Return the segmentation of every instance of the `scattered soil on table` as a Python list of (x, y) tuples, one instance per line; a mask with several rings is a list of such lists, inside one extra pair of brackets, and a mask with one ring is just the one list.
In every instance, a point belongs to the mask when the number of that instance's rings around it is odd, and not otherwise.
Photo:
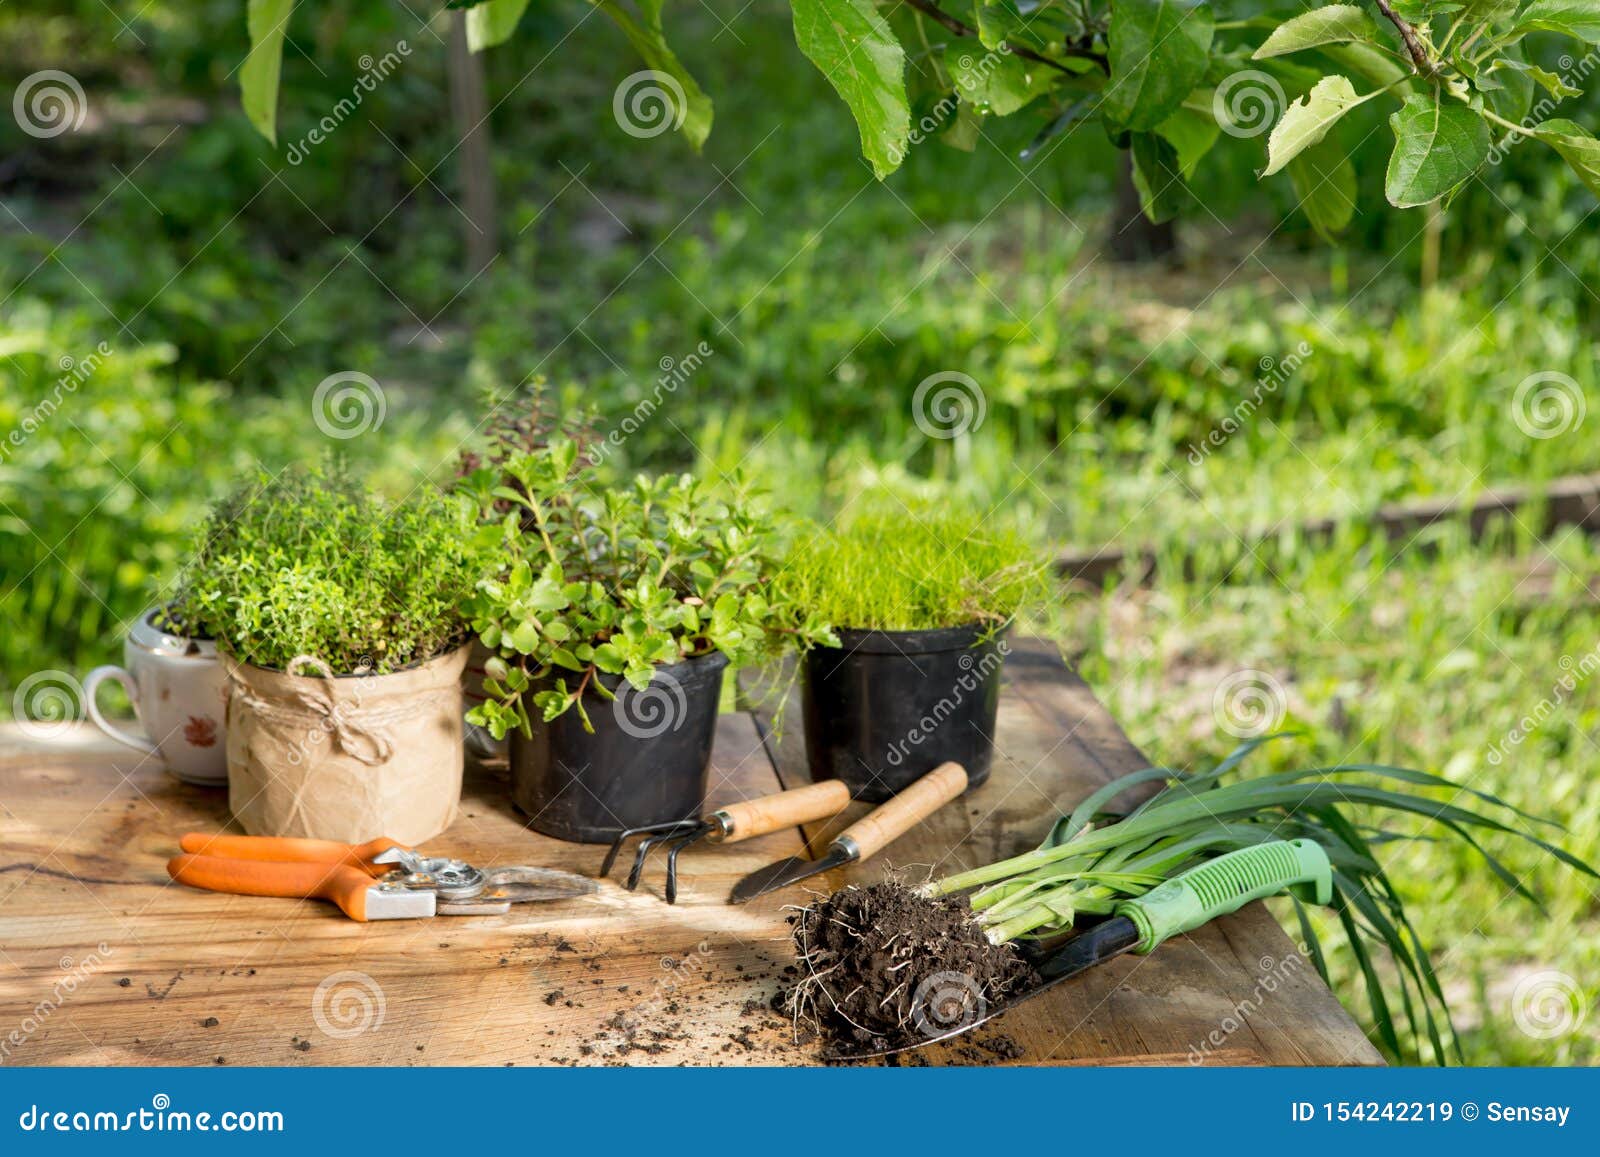
[[(864, 887), (847, 887), (790, 917), (799, 964), (796, 976), (786, 981), (774, 1006), (791, 1019), (798, 1033), (811, 1028), (823, 1038), (836, 1060), (856, 1054), (916, 1045), (981, 1018), (1015, 993), (1026, 989), (1038, 980), (1032, 967), (1010, 945), (993, 946), (973, 920), (966, 902), (957, 898), (926, 898), (895, 880)], [(1022, 1051), (1010, 1042), (1013, 1052), (991, 1051), (1010, 1059)]]
[(152, 982), (146, 982), (146, 988), (148, 997), (153, 1000), (163, 1000), (171, 993), (174, 988), (183, 978), (184, 973), (180, 970), (167, 982), (164, 988), (158, 990)]

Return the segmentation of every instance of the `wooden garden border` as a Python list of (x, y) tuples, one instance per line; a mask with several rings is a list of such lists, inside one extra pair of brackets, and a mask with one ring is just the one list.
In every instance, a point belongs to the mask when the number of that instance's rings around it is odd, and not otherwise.
[[(1509, 486), (1487, 491), (1470, 502), (1442, 499), (1388, 505), (1362, 520), (1389, 541), (1408, 541), (1429, 525), (1465, 520), (1473, 542), (1481, 540), (1491, 526), (1525, 511), (1543, 509), (1543, 518), (1536, 532), (1543, 537), (1564, 526), (1579, 526), (1592, 532), (1600, 529), (1600, 473), (1564, 476), (1543, 486)], [(1108, 579), (1122, 576), (1130, 562), (1138, 566), (1138, 583), (1150, 583), (1156, 571), (1157, 553), (1148, 547), (1126, 549), (1110, 546), (1087, 552), (1063, 552), (1056, 559), (1057, 571), (1066, 579), (1099, 587)], [(1326, 518), (1298, 524), (1283, 524), (1243, 537), (1253, 547), (1267, 544), (1287, 532), (1314, 542), (1329, 542), (1348, 519)], [(1192, 551), (1184, 555), (1186, 570), (1194, 557)]]

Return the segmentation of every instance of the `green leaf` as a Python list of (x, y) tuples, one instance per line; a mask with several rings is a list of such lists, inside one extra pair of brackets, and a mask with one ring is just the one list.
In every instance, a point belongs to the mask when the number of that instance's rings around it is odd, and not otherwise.
[(593, 659), (596, 666), (607, 673), (620, 674), (624, 668), (626, 659), (621, 650), (613, 644), (608, 642), (595, 648)]
[(1534, 134), (1563, 157), (1589, 190), (1600, 198), (1600, 142), (1583, 127), (1570, 120), (1557, 118), (1540, 123)]
[(1268, 166), (1260, 176), (1270, 176), (1279, 171), (1301, 152), (1322, 140), (1331, 125), (1351, 109), (1363, 103), (1376, 94), (1358, 95), (1349, 79), (1341, 75), (1330, 75), (1320, 79), (1307, 95), (1290, 104), (1275, 126), (1268, 140)]
[(1328, 44), (1353, 41), (1372, 42), (1377, 41), (1377, 26), (1365, 9), (1349, 4), (1334, 4), (1302, 14), (1286, 21), (1273, 31), (1252, 56), (1258, 60), (1284, 55)]
[(976, 11), (976, 19), (979, 42), (987, 49), (996, 50), (1009, 39), (1017, 39), (1030, 42), (1034, 39), (1028, 35), (1028, 19), (1022, 16), (1013, 2), (978, 4)]
[(956, 114), (940, 137), (942, 143), (964, 152), (973, 152), (982, 133), (981, 120), (973, 108), (964, 102), (959, 102)]
[(1209, 110), (1210, 101), (1206, 101), (1207, 109), (1203, 111), (1186, 105), (1181, 107), (1157, 127), (1156, 133), (1174, 147), (1179, 170), (1186, 181), (1191, 179), (1198, 163), (1218, 140), (1221, 130), (1216, 118)]
[(1568, 99), (1582, 95), (1583, 90), (1571, 85), (1561, 76), (1533, 64), (1514, 63), (1502, 58), (1496, 61), (1491, 71), (1497, 71), (1503, 66), (1513, 68), (1525, 73), (1559, 100)]
[(1010, 53), (993, 52), (975, 53), (970, 46), (957, 41), (946, 45), (944, 60), (958, 91), (962, 104), (971, 106), (976, 112), (999, 116), (1011, 115), (1053, 86), (1053, 79), (1047, 66), (1032, 62)]
[(540, 641), (540, 637), (537, 624), (524, 621), (513, 628), (509, 636), (510, 645), (517, 651), (524, 654), (531, 653), (536, 649)]
[(864, 154), (880, 180), (896, 170), (904, 155), (911, 125), (904, 78), (904, 52), (894, 34), (870, 0), (791, 0), (796, 43), (851, 109), (858, 126)]
[(1148, 219), (1156, 224), (1172, 219), (1182, 206), (1185, 187), (1179, 167), (1177, 151), (1167, 140), (1153, 133), (1133, 133), (1131, 140), (1134, 184), (1139, 195), (1141, 207)]
[(1214, 30), (1211, 8), (1201, 0), (1119, 0), (1113, 9), (1108, 37), (1111, 76), (1100, 106), (1107, 117), (1130, 130), (1150, 131), (1172, 114), (1205, 74)]
[(1517, 70), (1502, 71), (1498, 76), (1490, 69), (1476, 78), (1475, 85), (1480, 91), (1488, 108), (1501, 117), (1519, 123), (1530, 113), (1534, 95), (1534, 79), (1530, 74)]
[(1414, 207), (1435, 201), (1468, 179), (1487, 159), (1491, 142), (1488, 127), (1479, 115), (1460, 103), (1445, 103), (1439, 95), (1408, 95), (1402, 109), (1391, 116), (1390, 123), (1397, 140), (1386, 171), (1386, 196), (1395, 207)]
[(276, 144), (276, 118), (283, 46), (290, 16), (296, 0), (248, 0), (247, 25), (251, 48), (239, 71), (239, 79), (243, 109), (253, 126), (272, 143)]
[(1513, 32), (1546, 31), (1562, 34), (1590, 43), (1600, 43), (1600, 0), (1534, 0), (1519, 14)]
[(1385, 86), (1391, 85), (1409, 76), (1409, 70), (1376, 46), (1360, 42), (1324, 45), (1319, 51), (1343, 71), (1359, 77), (1374, 85)]
[(466, 18), (466, 29), (469, 49), (474, 53), (503, 43), (510, 37), (528, 6), (530, 0), (486, 0), (468, 10)]
[[(660, 93), (666, 93), (674, 107), (674, 119), (697, 153), (710, 133), (713, 119), (713, 104), (678, 59), (666, 41), (661, 18), (663, 0), (636, 0), (640, 18), (635, 18), (616, 0), (589, 0), (605, 11), (619, 26), (650, 69), (663, 75), (667, 79), (645, 78)], [(614, 99), (614, 109), (624, 105), (629, 89), (620, 87)], [(576, 447), (566, 442), (562, 447), (563, 453), (575, 457)], [(571, 463), (558, 461), (556, 465), (564, 470)]]
[(1288, 163), (1287, 172), (1302, 210), (1318, 233), (1330, 239), (1350, 223), (1356, 206), (1357, 180), (1354, 167), (1345, 151), (1333, 141), (1325, 141), (1304, 151)]

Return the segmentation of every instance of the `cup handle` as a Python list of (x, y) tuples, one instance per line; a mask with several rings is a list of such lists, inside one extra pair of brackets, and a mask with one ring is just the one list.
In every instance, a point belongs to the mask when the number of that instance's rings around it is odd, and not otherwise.
[(147, 738), (129, 733), (112, 724), (102, 715), (97, 704), (97, 692), (100, 685), (108, 679), (119, 683), (127, 694), (137, 717), (138, 713), (138, 689), (131, 675), (123, 668), (113, 665), (94, 667), (85, 679), (83, 696), (85, 709), (92, 722), (111, 738), (147, 755), (158, 755), (158, 747)]

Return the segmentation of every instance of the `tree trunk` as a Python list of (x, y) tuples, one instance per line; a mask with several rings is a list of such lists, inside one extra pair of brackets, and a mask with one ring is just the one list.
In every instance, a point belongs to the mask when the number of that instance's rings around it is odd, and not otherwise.
[(452, 121), (460, 143), (457, 150), (459, 185), (466, 219), (465, 242), (469, 278), (483, 271), (497, 256), (495, 194), (485, 81), (481, 57), (468, 50), (465, 11), (451, 11), (448, 67)]
[(1124, 262), (1139, 262), (1172, 256), (1177, 252), (1176, 236), (1171, 221), (1155, 225), (1143, 214), (1137, 189), (1133, 180), (1132, 154), (1130, 150), (1120, 150), (1114, 207), (1109, 224), (1108, 250), (1113, 260)]

